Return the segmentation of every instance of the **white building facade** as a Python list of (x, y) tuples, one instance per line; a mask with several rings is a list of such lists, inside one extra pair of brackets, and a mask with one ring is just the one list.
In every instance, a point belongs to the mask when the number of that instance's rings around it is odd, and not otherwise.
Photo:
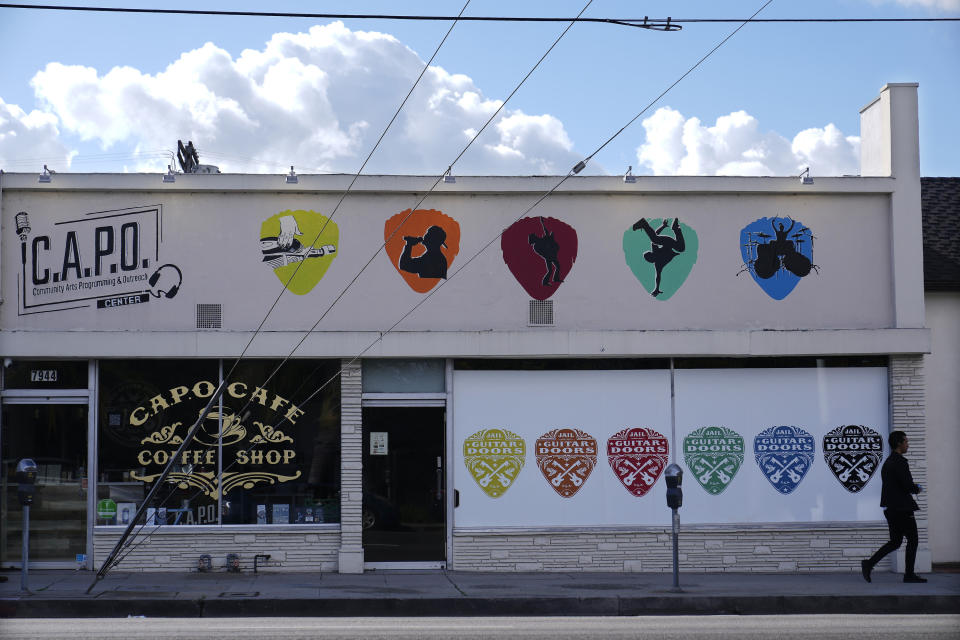
[[(670, 511), (664, 502), (664, 468), (674, 461), (684, 470), (680, 563), (684, 571), (851, 571), (887, 537), (879, 501), (879, 470), (891, 429), (908, 432), (913, 476), (926, 486), (929, 439), (925, 421), (924, 357), (932, 345), (924, 311), (916, 84), (891, 84), (861, 112), (862, 176), (837, 178), (637, 177), (571, 177), (531, 210), (560, 177), (458, 177), (455, 184), (410, 176), (363, 176), (337, 208), (351, 177), (219, 175), (55, 175), (48, 184), (26, 174), (2, 174), (0, 352), (5, 358), (2, 398), (3, 565), (19, 562), (19, 507), (11, 487), (16, 459), (32, 456), (40, 464), (36, 562), (99, 568), (136, 512), (142, 518), (117, 570), (195, 569), (205, 554), (220, 568), (230, 553), (265, 570), (356, 572), (375, 567), (435, 567), (479, 571), (666, 571), (671, 567)], [(926, 494), (920, 494), (921, 571), (930, 567)], [(171, 474), (148, 503), (145, 497), (172, 458)], [(175, 452), (208, 403), (194, 441)]]

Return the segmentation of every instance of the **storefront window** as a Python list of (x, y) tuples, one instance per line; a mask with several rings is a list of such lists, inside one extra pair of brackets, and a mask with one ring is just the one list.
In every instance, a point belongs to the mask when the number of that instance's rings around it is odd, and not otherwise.
[[(177, 457), (163, 486), (147, 506), (147, 523), (161, 525), (213, 524), (311, 524), (339, 521), (339, 383), (335, 361), (289, 361), (271, 376), (279, 361), (243, 361), (231, 375), (222, 397), (205, 417), (192, 443)], [(107, 501), (97, 524), (125, 524), (125, 519), (133, 516), (219, 385), (218, 361), (135, 361), (103, 361), (100, 365), (99, 471), (98, 500)]]

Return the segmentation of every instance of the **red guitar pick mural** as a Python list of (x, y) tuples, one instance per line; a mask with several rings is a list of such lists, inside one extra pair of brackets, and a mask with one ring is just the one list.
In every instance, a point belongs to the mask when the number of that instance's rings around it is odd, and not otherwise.
[(448, 270), (459, 251), (460, 227), (457, 221), (437, 210), (416, 210), (412, 212), (408, 209), (389, 218), (384, 227), (385, 250), (392, 264), (411, 288), (419, 293), (427, 293), (442, 279), (446, 279)]
[(655, 430), (644, 428), (626, 428), (610, 437), (607, 443), (607, 453), (609, 464), (620, 481), (631, 494), (637, 497), (643, 497), (654, 485), (668, 463), (669, 445), (667, 438)]
[(577, 257), (578, 243), (576, 231), (566, 223), (551, 217), (533, 217), (519, 220), (506, 229), (501, 237), (501, 248), (504, 261), (514, 276), (528, 294), (534, 299), (542, 301), (550, 298), (567, 277)]
[(578, 492), (594, 469), (597, 461), (597, 442), (592, 436), (578, 429), (565, 428), (549, 431), (536, 440), (536, 461), (544, 477), (561, 497), (571, 497)]

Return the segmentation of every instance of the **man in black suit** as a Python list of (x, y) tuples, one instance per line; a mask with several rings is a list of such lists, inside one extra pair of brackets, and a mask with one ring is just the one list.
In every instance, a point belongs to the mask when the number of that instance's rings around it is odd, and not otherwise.
[(887, 554), (899, 548), (905, 537), (907, 541), (905, 556), (905, 572), (903, 581), (907, 583), (924, 583), (928, 580), (915, 574), (914, 567), (918, 544), (918, 532), (914, 514), (919, 508), (911, 494), (919, 494), (923, 488), (913, 482), (908, 462), (903, 455), (908, 450), (909, 442), (905, 433), (901, 431), (892, 431), (888, 439), (891, 451), (881, 470), (882, 485), (881, 492), (881, 506), (886, 508), (884, 514), (888, 524), (890, 539), (870, 558), (861, 562), (863, 578), (871, 583), (871, 573), (874, 566)]

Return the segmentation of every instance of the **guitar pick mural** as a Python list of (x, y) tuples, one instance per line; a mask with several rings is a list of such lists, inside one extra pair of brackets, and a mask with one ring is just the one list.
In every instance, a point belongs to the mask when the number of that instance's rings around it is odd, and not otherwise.
[(698, 429), (692, 432), (684, 439), (683, 446), (685, 462), (701, 486), (711, 495), (718, 495), (729, 485), (740, 468), (744, 458), (744, 438), (727, 427), (710, 426)]
[(686, 224), (679, 222), (679, 218), (668, 219), (656, 218), (650, 219), (642, 218), (624, 232), (622, 245), (627, 265), (648, 292), (659, 300), (667, 300), (679, 289), (690, 273), (697, 259), (698, 249), (698, 238), (696, 232)]
[(754, 452), (756, 461), (762, 472), (774, 488), (781, 494), (791, 494), (804, 478), (814, 462), (815, 442), (811, 434), (799, 427), (793, 426), (774, 426), (761, 432), (754, 438)]
[(448, 269), (452, 264), (460, 249), (460, 227), (457, 221), (437, 210), (412, 210), (408, 209), (389, 218), (384, 225), (385, 250), (392, 264), (411, 288), (418, 293), (427, 293), (442, 279), (446, 279)]
[(582, 487), (592, 472), (597, 462), (597, 442), (592, 436), (578, 429), (565, 428), (549, 431), (536, 440), (535, 447), (537, 465), (550, 486), (562, 497), (569, 498), (576, 494)]
[(543, 301), (552, 296), (568, 276), (577, 257), (578, 239), (576, 232), (571, 226), (553, 217), (522, 218), (506, 229), (501, 236), (501, 248), (504, 262), (525, 291), (535, 300)]
[(643, 497), (654, 485), (668, 463), (669, 449), (668, 440), (657, 431), (646, 428), (626, 428), (611, 436), (607, 442), (607, 452), (608, 462), (616, 475), (628, 492), (637, 497)]
[(826, 434), (823, 439), (823, 454), (828, 467), (841, 484), (851, 493), (857, 493), (868, 483), (879, 466), (882, 456), (883, 438), (879, 433), (861, 425), (844, 425), (836, 428)]
[(339, 233), (337, 225), (326, 217), (312, 210), (286, 210), (268, 218), (261, 224), (259, 241), (262, 262), (271, 267), (276, 275), (289, 291), (298, 295), (309, 293), (324, 276), (332, 261), (337, 255)]
[(491, 498), (497, 498), (504, 494), (514, 481), (524, 466), (526, 449), (524, 440), (516, 434), (504, 429), (488, 429), (476, 432), (464, 441), (463, 449), (464, 461), (468, 471), (483, 491)]
[(756, 283), (773, 299), (781, 300), (791, 293), (801, 279), (817, 268), (813, 263), (813, 234), (809, 227), (788, 217), (763, 217), (741, 229), (740, 242), (744, 267), (738, 274), (748, 271)]

